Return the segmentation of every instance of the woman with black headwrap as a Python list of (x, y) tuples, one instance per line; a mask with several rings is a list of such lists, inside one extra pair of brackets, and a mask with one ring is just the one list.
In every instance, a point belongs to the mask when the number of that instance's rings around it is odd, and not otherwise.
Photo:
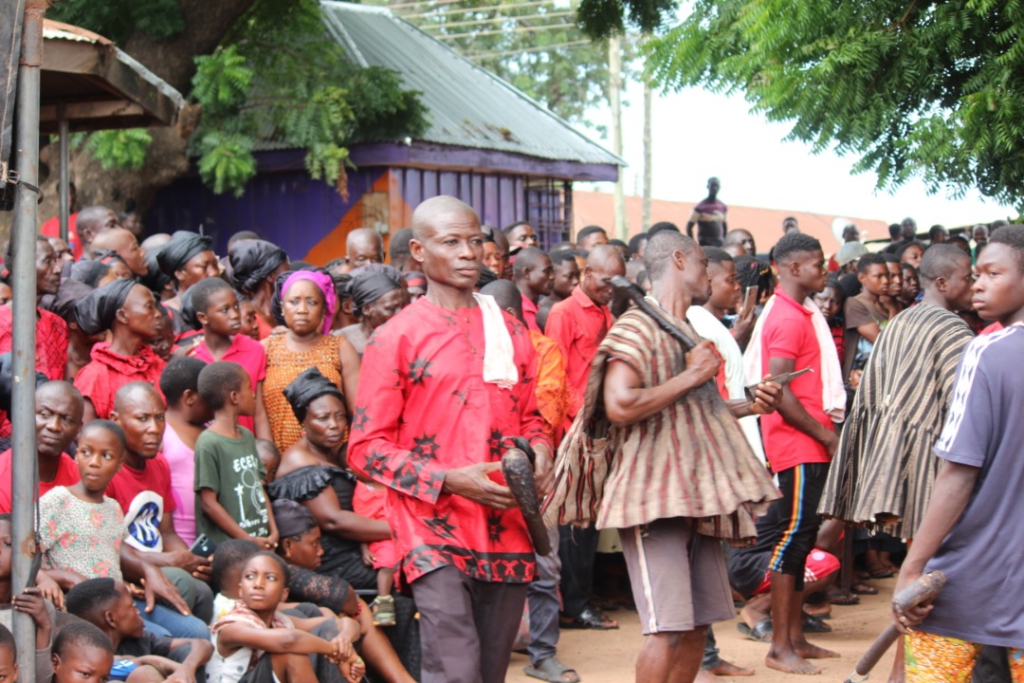
[(352, 345), (345, 339), (328, 335), (337, 305), (337, 299), (332, 278), (324, 272), (316, 270), (299, 270), (285, 273), (278, 277), (277, 292), (272, 302), (275, 319), (289, 328), (284, 334), (273, 335), (262, 342), (266, 348), (267, 366), (264, 384), (263, 399), (273, 440), (279, 451), (284, 452), (301, 438), (302, 430), (283, 392), (299, 373), (314, 366), (330, 380), (344, 397), (344, 402), (350, 414), (353, 410), (359, 375), (360, 359)]
[(176, 311), (181, 309), (181, 297), (187, 289), (197, 282), (208, 277), (217, 277), (220, 273), (218, 259), (211, 249), (212, 238), (188, 231), (176, 231), (169, 240), (159, 251), (156, 258), (161, 270), (176, 281), (176, 296), (164, 302), (166, 306)]
[(355, 594), (348, 582), (339, 577), (317, 573), (322, 563), (322, 532), (314, 517), (303, 504), (287, 499), (280, 499), (273, 502), (274, 519), (279, 521), (280, 543), (276, 551), (289, 565), (289, 600), (311, 603), (354, 618), (359, 622), (363, 637), (358, 649), (370, 668), (381, 680), (395, 683), (415, 681), (405, 665), (407, 659), (414, 663), (418, 661), (418, 656), (396, 656), (396, 649), (408, 655), (418, 655), (418, 629), (413, 615), (415, 610), (411, 600), (406, 599), (405, 628), (387, 628), (387, 635), (375, 625), (373, 616), (365, 602)]
[(363, 563), (360, 543), (390, 539), (391, 530), (387, 522), (365, 518), (354, 513), (351, 506), (357, 480), (348, 469), (344, 451), (347, 430), (346, 409), (343, 397), (337, 386), (315, 368), (310, 368), (296, 377), (283, 391), (302, 429), (303, 436), (290, 448), (283, 452), (277, 478), (267, 486), (271, 499), (289, 499), (302, 503), (312, 514), (323, 533), (324, 554), (320, 572), (339, 576), (358, 589), (378, 587), (376, 572)]
[(166, 363), (144, 342), (159, 335), (163, 322), (153, 294), (149, 289), (133, 280), (120, 279), (92, 291), (75, 305), (75, 316), (82, 332), (87, 335), (98, 335), (110, 329), (111, 341), (97, 344), (90, 350), (91, 361), (77, 373), (74, 384), (86, 399), (83, 424), (97, 418), (107, 419), (113, 408), (114, 396), (119, 388), (125, 384), (137, 381), (156, 383)]
[(407, 297), (402, 285), (404, 281), (400, 272), (392, 268), (393, 273), (360, 270), (353, 273), (348, 288), (353, 304), (353, 311), (359, 320), (357, 324), (347, 326), (341, 330), (340, 335), (349, 341), (361, 357), (367, 343), (374, 331), (393, 317), (406, 305)]
[(86, 297), (94, 288), (74, 279), (67, 279), (62, 282), (55, 297), (50, 304), (49, 310), (66, 322), (68, 333), (68, 347), (65, 380), (73, 382), (79, 371), (89, 363), (92, 348), (98, 343), (106, 340), (106, 330), (91, 335), (84, 333), (78, 323), (76, 308), (77, 303)]
[(276, 324), (271, 309), (271, 301), (273, 297), (278, 276), (289, 269), (289, 260), (284, 250), (269, 242), (262, 240), (245, 240), (235, 244), (230, 252), (231, 281), (235, 289), (248, 297), (256, 308), (259, 339), (269, 337)]

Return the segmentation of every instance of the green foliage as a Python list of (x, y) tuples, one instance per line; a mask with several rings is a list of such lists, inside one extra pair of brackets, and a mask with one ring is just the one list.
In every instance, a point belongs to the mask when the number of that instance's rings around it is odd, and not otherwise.
[[(606, 43), (591, 41), (575, 23), (573, 7), (558, 4), (522, 6), (523, 0), (460, 0), (454, 3), (423, 4), (393, 11), (462, 54), (476, 64), (504, 79), (569, 122), (587, 124), (586, 113), (593, 108), (606, 106), (608, 79)], [(387, 4), (378, 0), (372, 0), (376, 4)]]
[(204, 113), (211, 116), (216, 116), (235, 111), (246, 102), (253, 77), (253, 72), (246, 64), (246, 58), (237, 53), (237, 45), (230, 45), (225, 48), (220, 48), (212, 55), (195, 57), (197, 72), (193, 80), (194, 88), (191, 97), (203, 103)]
[(584, 33), (596, 39), (603, 39), (612, 35), (625, 33), (628, 24), (643, 33), (650, 34), (661, 28), (667, 18), (675, 9), (677, 5), (676, 0), (581, 0), (577, 14), (579, 25)]
[(650, 62), (659, 84), (672, 88), (700, 85), (716, 91), (745, 93), (747, 100), (770, 120), (793, 122), (790, 138), (809, 142), (818, 150), (834, 147), (839, 152), (859, 155), (855, 171), (875, 170), (879, 187), (895, 187), (917, 174), (934, 193), (944, 188), (956, 197), (973, 187), (1001, 202), (1019, 205), (1024, 197), (1024, 83), (1019, 76), (1024, 70), (1024, 4), (1018, 1), (974, 0), (955, 2), (888, 0), (810, 0), (795, 3), (783, 0), (696, 0), (688, 18), (650, 45)]
[(87, 143), (87, 149), (101, 164), (104, 169), (115, 168), (123, 168), (131, 170), (138, 170), (143, 166), (152, 138), (146, 129), (137, 128), (132, 129), (100, 131), (91, 135)]
[(200, 157), (198, 167), (203, 180), (215, 193), (220, 194), (230, 190), (238, 197), (243, 194), (245, 184), (256, 172), (256, 162), (252, 153), (253, 141), (247, 136), (235, 134), (227, 134), (217, 131), (209, 131), (199, 141)]
[(181, 32), (185, 26), (184, 18), (177, 0), (61, 0), (48, 10), (47, 18), (83, 27), (119, 43), (124, 41), (136, 30), (144, 32), (156, 40), (166, 40)]

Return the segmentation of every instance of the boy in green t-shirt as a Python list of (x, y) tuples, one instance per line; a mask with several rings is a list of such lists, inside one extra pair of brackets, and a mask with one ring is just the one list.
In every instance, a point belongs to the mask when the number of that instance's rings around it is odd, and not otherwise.
[(239, 416), (252, 416), (255, 411), (255, 397), (248, 374), (240, 365), (230, 362), (214, 362), (203, 368), (198, 379), (198, 390), (202, 399), (214, 414), (214, 419), (196, 441), (195, 489), (197, 496), (197, 534), (204, 534), (215, 544), (232, 538), (252, 540), (265, 549), (272, 550), (277, 546), (278, 533), (262, 482), (265, 477), (253, 434), (238, 423)]

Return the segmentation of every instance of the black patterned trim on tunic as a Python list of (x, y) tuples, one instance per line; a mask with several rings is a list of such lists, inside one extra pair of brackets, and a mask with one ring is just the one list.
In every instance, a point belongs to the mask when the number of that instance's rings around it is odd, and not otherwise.
[(499, 553), (477, 552), (449, 545), (428, 545), (424, 544), (416, 547), (409, 552), (405, 560), (405, 565), (414, 567), (420, 575), (427, 573), (446, 566), (454, 566), (470, 577), (481, 581), (507, 583), (527, 583), (533, 580), (536, 557), (534, 553)]

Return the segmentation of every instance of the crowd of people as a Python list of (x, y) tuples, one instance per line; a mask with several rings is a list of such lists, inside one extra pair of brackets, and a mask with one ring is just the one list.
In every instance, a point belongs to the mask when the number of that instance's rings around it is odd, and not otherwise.
[[(637, 664), (637, 681), (689, 681), (752, 673), (721, 658), (710, 625), (733, 617), (740, 601), (744, 636), (767, 644), (766, 665), (793, 674), (821, 673), (813, 660), (836, 655), (807, 641), (806, 633), (827, 631), (831, 606), (855, 604), (902, 561), (901, 588), (935, 567), (947, 572), (949, 599), (896, 615), (908, 638), (892, 679), (954, 681), (984, 646), (1019, 647), (1019, 612), (1004, 590), (1018, 565), (1000, 554), (1003, 521), (1016, 511), (1006, 492), (1020, 476), (1013, 465), (1015, 375), (1000, 359), (1021, 342), (1016, 323), (1024, 317), (1024, 228), (977, 226), (969, 240), (936, 225), (923, 243), (911, 218), (896, 226), (891, 247), (871, 253), (851, 224), (832, 258), (790, 218), (769, 253), (760, 254), (749, 231), (725, 226), (725, 206), (703, 212), (683, 230), (663, 221), (624, 244), (596, 225), (545, 251), (529, 222), (491, 229), (461, 200), (441, 196), (422, 202), (408, 227), (384, 239), (372, 228), (351, 231), (344, 255), (320, 267), (301, 262), (249, 230), (233, 234), (222, 255), (201, 232), (144, 235), (139, 218), (92, 206), (77, 213), (69, 244), (46, 227), (36, 241), (38, 532), (41, 565), (32, 588), (11, 592), (12, 450), (0, 452), (0, 600), (35, 620), (37, 680), (222, 681), (402, 681), (490, 683), (504, 680), (513, 648), (528, 652), (527, 674), (540, 680), (573, 683), (581, 676), (557, 656), (560, 629), (618, 629), (594, 583), (601, 530), (617, 530), (645, 640)], [(554, 552), (539, 555), (499, 463), (510, 447), (529, 450)], [(0, 356), (0, 440), (10, 437), (10, 363)], [(0, 610), (0, 674), (14, 662), (9, 611)], [(11, 310), (0, 305), (0, 353), (11, 351)], [(856, 550), (855, 581), (839, 585), (844, 547)], [(1019, 650), (1010, 649), (1009, 665), (1019, 679)]]

